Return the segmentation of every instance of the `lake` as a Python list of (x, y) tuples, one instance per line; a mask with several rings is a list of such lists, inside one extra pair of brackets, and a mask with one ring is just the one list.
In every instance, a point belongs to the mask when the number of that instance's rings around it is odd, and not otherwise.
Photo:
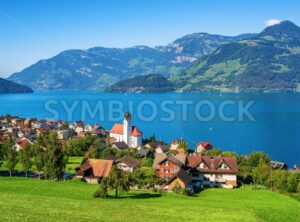
[(211, 141), (215, 147), (225, 150), (235, 151), (239, 153), (247, 154), (255, 150), (260, 150), (269, 154), (274, 160), (283, 161), (292, 166), (300, 163), (300, 93), (270, 93), (266, 94), (244, 93), (231, 94), (209, 93), (185, 94), (170, 93), (162, 94), (108, 94), (96, 92), (78, 91), (74, 92), (39, 92), (31, 94), (0, 94), (0, 115), (9, 114), (24, 117), (35, 117), (39, 119), (61, 119), (71, 122), (82, 120), (90, 124), (100, 124), (109, 130), (115, 122), (121, 122), (123, 113), (128, 110), (132, 112), (133, 122), (143, 133), (144, 138), (155, 134), (156, 138), (169, 142), (177, 138), (184, 138), (193, 149), (199, 141)]

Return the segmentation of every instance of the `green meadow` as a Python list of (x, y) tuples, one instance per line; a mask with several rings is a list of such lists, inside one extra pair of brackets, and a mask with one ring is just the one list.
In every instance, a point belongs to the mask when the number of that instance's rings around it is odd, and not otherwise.
[(168, 194), (152, 193), (145, 191), (132, 191), (128, 193), (123, 193), (121, 197), (117, 199), (112, 198), (106, 199), (95, 199), (92, 193), (96, 190), (97, 186), (84, 183), (78, 180), (74, 180), (59, 182), (34, 179), (0, 177), (0, 221), (74, 221), (160, 221), (226, 221), (230, 222), (237, 221), (268, 221), (272, 222), (277, 221), (300, 221), (300, 202), (288, 196), (264, 190), (253, 190), (249, 187), (245, 187), (233, 190), (219, 189), (208, 189), (201, 192), (195, 197), (189, 197), (177, 194)]

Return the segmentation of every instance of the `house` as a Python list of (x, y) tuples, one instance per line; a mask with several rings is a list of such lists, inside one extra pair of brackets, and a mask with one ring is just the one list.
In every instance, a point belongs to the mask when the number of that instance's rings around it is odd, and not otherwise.
[(127, 144), (126, 143), (122, 141), (123, 142), (113, 142), (112, 144), (112, 148), (117, 149), (119, 151), (124, 150), (129, 148)]
[(155, 148), (155, 152), (159, 154), (163, 153), (167, 153), (169, 150), (169, 146), (163, 145), (159, 145)]
[(151, 156), (151, 152), (147, 149), (145, 148), (141, 148), (139, 149), (138, 150), (138, 156), (139, 158), (150, 157)]
[(300, 173), (300, 165), (298, 166), (295, 165), (294, 167), (288, 170), (288, 172), (293, 173)]
[(170, 150), (177, 150), (179, 146), (179, 142), (177, 140), (173, 140), (170, 146)]
[(199, 142), (197, 145), (196, 152), (199, 153), (200, 153), (204, 152), (213, 148), (213, 145), (209, 142)]
[(132, 148), (136, 148), (142, 145), (142, 133), (136, 126), (132, 126), (131, 121), (132, 121), (131, 114), (128, 112), (127, 112), (124, 117), (123, 124), (115, 124), (111, 130), (110, 131), (110, 137), (115, 139), (118, 142), (125, 142), (128, 146)]
[(72, 133), (71, 132), (70, 130), (57, 130), (57, 138), (60, 140), (66, 140), (70, 138)]
[(189, 170), (188, 171), (192, 179), (193, 184), (199, 187), (214, 187), (233, 188), (237, 186), (237, 175), (238, 171), (237, 160), (235, 157), (231, 157), (213, 156), (215, 157), (196, 155), (191, 155), (187, 157), (188, 166)]
[(90, 132), (80, 131), (77, 136), (79, 138), (84, 138), (91, 135), (91, 133)]
[(192, 189), (193, 185), (192, 184), (192, 180), (189, 174), (185, 171), (182, 169), (175, 174), (167, 181), (166, 186), (164, 186), (164, 189), (168, 191), (171, 191), (177, 186), (182, 189), (187, 188), (188, 188)]
[(84, 179), (86, 182), (91, 183), (96, 183), (103, 178), (107, 178), (112, 168), (113, 162), (113, 160), (92, 159), (86, 159), (80, 166), (76, 168), (76, 177)]
[(26, 138), (23, 138), (21, 139), (17, 141), (16, 140), (15, 147), (16, 151), (19, 151), (23, 149), (28, 145), (31, 145), (32, 143), (31, 141)]
[(133, 158), (129, 156), (126, 156), (122, 158), (115, 161), (116, 163), (117, 168), (123, 170), (121, 171), (132, 172), (140, 165), (140, 161)]
[(175, 151), (177, 151), (178, 154), (185, 154), (186, 152), (186, 150), (185, 149), (180, 147), (179, 144), (180, 143), (176, 140), (173, 140), (170, 146), (170, 150)]
[(270, 161), (270, 166), (274, 169), (285, 169), (286, 171), (287, 167), (287, 164), (283, 163), (284, 162), (275, 161), (271, 160), (273, 161)]
[(157, 153), (153, 162), (153, 167), (155, 170), (158, 176), (167, 180), (168, 180), (172, 177), (180, 170), (184, 168), (186, 163), (186, 155), (179, 154), (175, 155), (169, 155), (162, 153)]
[(145, 146), (146, 148), (151, 149), (156, 149), (158, 146), (163, 145), (163, 142), (154, 141), (147, 143)]
[(24, 119), (20, 118), (13, 118), (11, 121), (12, 125), (15, 126), (20, 126), (24, 124)]

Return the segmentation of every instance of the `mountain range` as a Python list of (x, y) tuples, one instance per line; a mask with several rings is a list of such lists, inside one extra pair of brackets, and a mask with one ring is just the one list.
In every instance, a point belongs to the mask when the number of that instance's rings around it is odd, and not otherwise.
[[(132, 83), (136, 83), (135, 77), (153, 74), (159, 74), (168, 79), (167, 85), (172, 84), (172, 89), (179, 92), (220, 91), (230, 92), (235, 91), (300, 91), (300, 28), (290, 21), (284, 21), (276, 25), (265, 28), (260, 34), (245, 34), (233, 37), (217, 35), (212, 35), (205, 33), (196, 33), (185, 36), (165, 46), (160, 46), (152, 48), (145, 46), (137, 46), (123, 49), (115, 48), (104, 48), (98, 47), (85, 50), (71, 50), (65, 51), (50, 59), (42, 60), (18, 73), (11, 75), (8, 79), (16, 82), (27, 85), (37, 90), (93, 89), (111, 91), (118, 91), (117, 86), (128, 86), (132, 88)], [(153, 83), (153, 78), (144, 78), (145, 81), (149, 81), (154, 84), (152, 88), (156, 88), (157, 84)], [(116, 83), (121, 80), (121, 84)], [(150, 84), (145, 84), (150, 88)]]
[(85, 50), (67, 50), (49, 59), (39, 61), (20, 72), (12, 74), (8, 79), (29, 86), (35, 90), (84, 90), (88, 89), (97, 90), (102, 90), (116, 82), (122, 80), (142, 75), (155, 74), (160, 74), (167, 77), (181, 73), (188, 67), (196, 62), (199, 58), (212, 52), (222, 45), (249, 37), (256, 34), (245, 34), (233, 37), (217, 35), (212, 35), (205, 33), (194, 33), (183, 37), (165, 46), (160, 46), (153, 48), (145, 46), (137, 46), (123, 49), (117, 48), (108, 48), (98, 47)]

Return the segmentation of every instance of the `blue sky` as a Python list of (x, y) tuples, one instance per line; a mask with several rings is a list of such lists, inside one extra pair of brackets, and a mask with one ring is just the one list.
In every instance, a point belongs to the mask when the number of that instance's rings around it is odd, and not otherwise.
[(250, 32), (260, 32), (265, 26), (264, 22), (269, 19), (290, 20), (300, 26), (300, 0), (294, 0), (213, 0), (82, 0), (0, 0), (0, 76), (5, 77), (30, 65), (41, 59), (49, 58), (66, 49), (85, 49), (96, 46), (115, 47), (128, 47), (136, 45), (146, 45), (150, 46), (165, 45), (186, 34), (197, 32), (206, 32), (215, 34), (232, 35)]

